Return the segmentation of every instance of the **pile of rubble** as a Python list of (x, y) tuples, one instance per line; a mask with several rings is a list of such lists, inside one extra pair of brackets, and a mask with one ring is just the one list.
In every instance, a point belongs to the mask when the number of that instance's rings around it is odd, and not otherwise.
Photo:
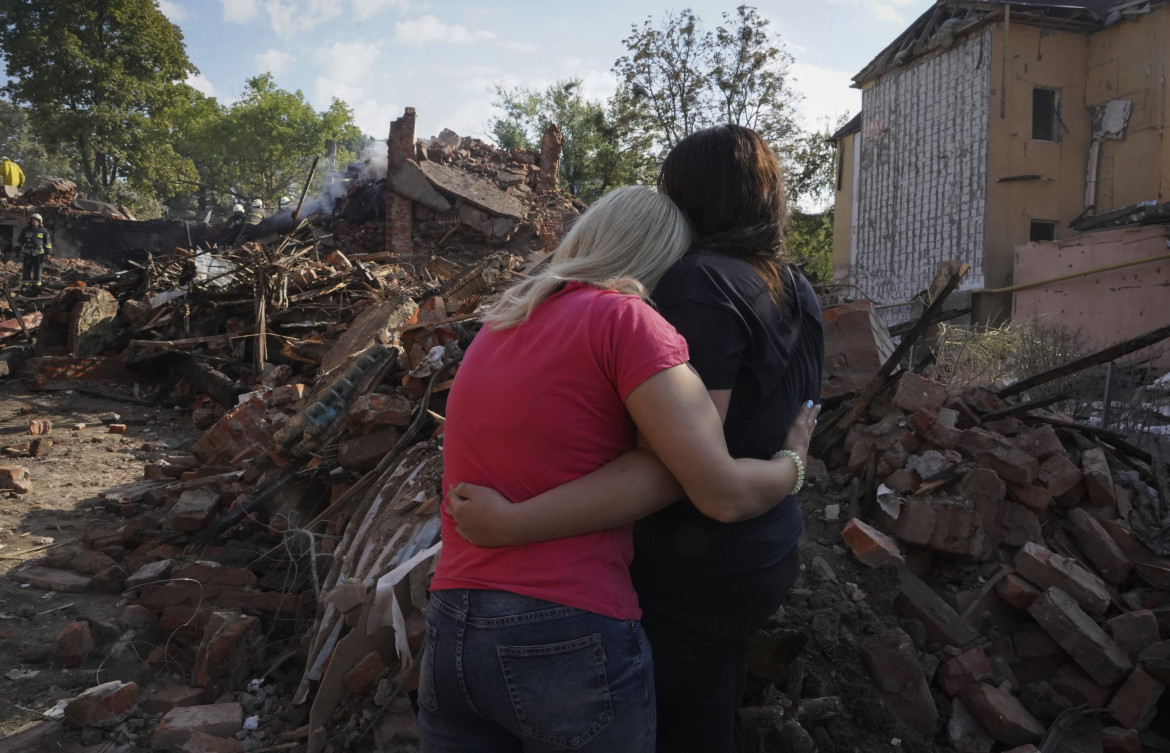
[[(60, 665), (101, 668), (96, 686), (45, 711), (45, 718), (0, 743), (23, 751), (77, 736), (81, 743), (186, 751), (418, 749), (413, 707), (428, 585), (438, 547), (444, 405), (462, 354), (476, 332), (475, 313), (501, 287), (541, 262), (579, 207), (554, 190), (560, 133), (550, 127), (541, 152), (504, 152), (450, 133), (416, 143), (410, 109), (392, 127), (386, 178), (356, 167), (331, 199), (267, 220), (247, 243), (193, 244), (57, 290), (0, 327), (7, 340), (0, 361), (36, 389), (86, 390), (140, 403), (184, 405), (202, 436), (178, 452), (146, 464), (142, 480), (100, 493), (100, 505), (124, 524), (87, 533), (79, 546), (55, 548), (11, 573), (23, 584), (61, 592), (102, 591), (120, 598), (116, 620), (79, 619), (56, 637)], [(826, 390), (837, 411), (824, 417), (803, 500), (810, 530), (802, 545), (806, 567), (788, 602), (754, 643), (745, 730), (754, 749), (843, 751), (1170, 750), (1170, 715), (1159, 713), (1170, 667), (1170, 561), (1161, 537), (1168, 469), (1156, 444), (1144, 451), (1111, 432), (1077, 424), (1056, 412), (982, 389), (955, 395), (911, 370), (894, 374), (963, 275), (957, 267), (940, 276), (922, 320), (905, 329), (896, 348), (865, 304), (828, 309)], [(28, 468), (8, 464), (0, 484), (18, 492), (31, 482)], [(126, 431), (120, 416), (108, 415), (109, 431)], [(29, 432), (40, 437), (53, 428), (33, 421)]]
[[(332, 200), (307, 203), (303, 219), (291, 213), (267, 219), (246, 243), (174, 249), (107, 275), (56, 287), (31, 313), (17, 302), (1, 362), (33, 389), (88, 391), (137, 403), (185, 405), (203, 436), (178, 453), (146, 465), (142, 481), (99, 493), (103, 509), (126, 520), (120, 528), (89, 531), (80, 546), (62, 548), (13, 570), (10, 576), (33, 587), (66, 592), (96, 591), (122, 595), (117, 622), (85, 618), (58, 635), (58, 659), (64, 667), (99, 662), (114, 679), (69, 700), (11, 739), (35, 746), (75, 728), (84, 741), (173, 750), (235, 750), (305, 745), (312, 751), (348, 749), (360, 737), (374, 736), (382, 750), (414, 748), (413, 713), (406, 693), (413, 689), (429, 573), (436, 552), (442, 464), (439, 445), (446, 394), (464, 350), (476, 331), (475, 313), (486, 298), (546, 257), (579, 207), (555, 189), (560, 144), (553, 127), (547, 153), (507, 152), (446, 132), (433, 141), (415, 142), (411, 109), (393, 130), (387, 178), (360, 169)], [(32, 483), (28, 468), (9, 464), (0, 484), (18, 492)], [(110, 431), (125, 431), (117, 416), (109, 416)]]

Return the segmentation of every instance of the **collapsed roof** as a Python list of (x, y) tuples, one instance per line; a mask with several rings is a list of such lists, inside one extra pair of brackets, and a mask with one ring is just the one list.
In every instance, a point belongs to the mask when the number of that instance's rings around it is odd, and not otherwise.
[(894, 69), (936, 50), (950, 47), (955, 40), (987, 25), (1010, 16), (1011, 21), (1039, 25), (1046, 28), (1090, 33), (1106, 28), (1123, 19), (1136, 18), (1163, 4), (1163, 0), (1049, 0), (996, 0), (985, 2), (940, 0), (914, 22), (853, 78), (854, 86), (860, 87)]

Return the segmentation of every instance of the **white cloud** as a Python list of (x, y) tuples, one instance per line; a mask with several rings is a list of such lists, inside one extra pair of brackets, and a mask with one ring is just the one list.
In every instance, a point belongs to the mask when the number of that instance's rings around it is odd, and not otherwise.
[(260, 53), (256, 54), (254, 59), (257, 72), (269, 72), (277, 76), (287, 71), (294, 59), (294, 55), (275, 49), (270, 49)]
[(192, 87), (203, 94), (208, 97), (213, 97), (217, 96), (215, 86), (202, 74), (196, 74), (187, 78), (185, 82)]
[(355, 13), (360, 20), (365, 20), (375, 16), (390, 8), (395, 8), (405, 12), (408, 6), (406, 0), (352, 0), (353, 8)]
[(341, 99), (353, 109), (355, 122), (363, 132), (374, 134), (388, 133), (389, 122), (402, 113), (394, 111), (399, 108), (379, 101), (379, 95), (386, 90), (384, 84), (377, 76), (367, 75), (366, 71), (377, 70), (376, 65), (382, 54), (380, 46), (374, 43), (340, 42), (318, 50), (316, 54), (319, 72), (315, 82), (315, 98), (317, 107), (326, 108), (332, 98)]
[(507, 49), (515, 52), (526, 53), (536, 52), (540, 49), (539, 45), (525, 42), (513, 41), (503, 43), (503, 46)]
[(277, 36), (286, 41), (290, 40), (302, 32), (310, 31), (320, 24), (340, 16), (344, 11), (344, 0), (308, 0), (307, 4), (299, 0), (266, 0), (263, 4), (263, 8), (269, 19), (272, 30)]
[(861, 109), (861, 91), (851, 88), (852, 73), (829, 69), (797, 62), (790, 67), (793, 88), (803, 95), (803, 101), (796, 107), (803, 117), (805, 128), (820, 128), (824, 119), (828, 119), (831, 128), (843, 114), (854, 114)]
[(495, 33), (487, 30), (470, 31), (461, 25), (446, 25), (433, 15), (427, 15), (418, 19), (395, 23), (394, 42), (412, 48), (419, 48), (431, 43), (467, 44), (476, 41), (495, 40)]
[(257, 0), (220, 0), (223, 8), (223, 19), (229, 22), (241, 24), (248, 24), (257, 17), (260, 11), (260, 7)]
[(185, 19), (189, 18), (191, 14), (180, 4), (171, 0), (159, 0), (159, 9), (171, 22), (176, 24)]
[(881, 3), (876, 3), (871, 6), (872, 14), (880, 21), (901, 25), (908, 25), (908, 19), (892, 5)]

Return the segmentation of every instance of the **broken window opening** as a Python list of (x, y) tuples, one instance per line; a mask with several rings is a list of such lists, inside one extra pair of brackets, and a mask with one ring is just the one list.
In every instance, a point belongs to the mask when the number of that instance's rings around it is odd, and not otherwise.
[(1057, 222), (1044, 220), (1031, 220), (1030, 225), (1029, 238), (1029, 242), (1052, 241), (1057, 240)]
[(1060, 91), (1055, 89), (1033, 88), (1033, 99), (1032, 138), (1035, 140), (1055, 142), (1060, 140), (1062, 121), (1060, 115)]

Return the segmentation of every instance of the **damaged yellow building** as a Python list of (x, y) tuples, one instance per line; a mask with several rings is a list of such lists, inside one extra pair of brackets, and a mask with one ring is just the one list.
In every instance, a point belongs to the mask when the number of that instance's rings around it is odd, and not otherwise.
[[(1064, 238), (1113, 222), (1170, 212), (1170, 151), (1163, 134), (1170, 114), (1166, 91), (1170, 60), (1170, 5), (1158, 0), (959, 2), (940, 0), (853, 78), (862, 93), (862, 112), (833, 136), (839, 149), (834, 242), (834, 274), (884, 305), (906, 302), (928, 287), (939, 261), (958, 258), (973, 266), (964, 286), (972, 292), (1011, 286), (1017, 245)], [(972, 303), (976, 321), (997, 321), (1011, 314), (1011, 294), (974, 292)], [(915, 305), (885, 307), (887, 321), (896, 322), (915, 314)]]

